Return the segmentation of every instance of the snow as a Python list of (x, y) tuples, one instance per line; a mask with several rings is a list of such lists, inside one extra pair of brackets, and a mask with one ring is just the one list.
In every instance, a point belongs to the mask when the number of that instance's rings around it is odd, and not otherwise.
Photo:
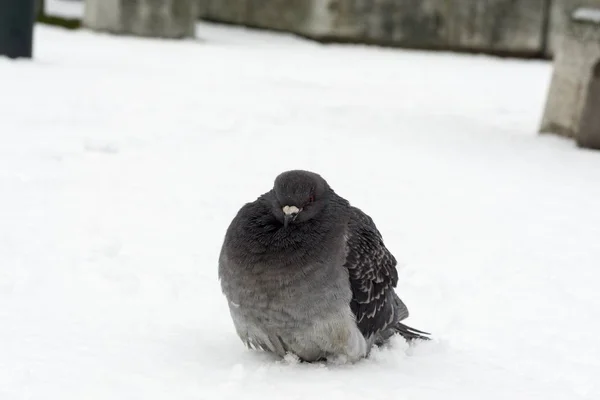
[[(0, 59), (2, 82), (0, 133), (0, 400), (187, 399), (483, 399), (600, 399), (600, 296), (598, 292), (600, 249), (600, 153), (577, 149), (570, 141), (536, 134), (551, 73), (551, 63), (351, 46), (324, 46), (287, 36), (199, 23), (199, 40), (169, 41), (130, 38), (37, 26), (34, 61)], [(291, 167), (319, 171), (337, 191), (372, 216), (401, 265), (398, 290), (412, 312), (407, 324), (433, 333), (436, 340), (411, 347), (398, 340), (356, 365), (308, 365), (245, 350), (236, 336), (217, 279), (217, 259), (224, 231), (241, 205), (269, 189), (276, 174)]]
[(572, 18), (575, 20), (587, 22), (592, 22), (600, 25), (600, 8), (589, 8), (583, 7), (581, 8), (577, 8), (573, 13)]
[(45, 13), (51, 16), (57, 16), (65, 18), (83, 18), (84, 10), (84, 6), (85, 0), (45, 0)]

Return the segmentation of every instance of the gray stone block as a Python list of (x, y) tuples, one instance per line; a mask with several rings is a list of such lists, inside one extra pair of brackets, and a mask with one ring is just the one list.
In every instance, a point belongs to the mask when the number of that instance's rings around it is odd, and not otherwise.
[(578, 131), (577, 136), (577, 142), (578, 146), (587, 148), (600, 149), (600, 60), (594, 66), (593, 72), (586, 91), (586, 96)]
[(565, 31), (570, 24), (571, 15), (578, 7), (596, 7), (600, 6), (600, 0), (552, 0), (550, 3), (550, 8), (548, 14), (548, 27), (547, 38), (546, 55), (550, 57), (555, 54), (561, 41)]
[(94, 30), (105, 31), (118, 34), (127, 34), (150, 37), (175, 38), (195, 37), (195, 20), (197, 16), (197, 0), (86, 0), (83, 24), (87, 27)]
[(556, 32), (554, 40), (555, 52), (553, 73), (540, 129), (541, 133), (553, 133), (569, 137), (578, 137), (582, 115), (585, 108), (589, 89), (594, 77), (594, 70), (600, 62), (600, 22), (581, 20), (573, 20), (572, 16), (575, 8), (568, 8), (570, 14), (566, 17), (561, 30)]

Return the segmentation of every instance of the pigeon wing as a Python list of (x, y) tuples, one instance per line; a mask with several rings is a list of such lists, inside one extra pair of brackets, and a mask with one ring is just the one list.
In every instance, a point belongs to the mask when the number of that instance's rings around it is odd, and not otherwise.
[(357, 325), (364, 336), (368, 338), (390, 328), (399, 321), (408, 317), (408, 311), (405, 305), (398, 297), (394, 291), (398, 281), (397, 262), (395, 258), (385, 246), (381, 235), (370, 217), (357, 208), (352, 207), (347, 234), (345, 267), (348, 271), (352, 293), (351, 308), (356, 318)]

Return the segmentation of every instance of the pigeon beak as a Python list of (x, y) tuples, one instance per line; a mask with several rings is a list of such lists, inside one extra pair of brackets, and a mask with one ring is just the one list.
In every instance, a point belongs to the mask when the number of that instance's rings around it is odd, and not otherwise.
[(289, 223), (295, 220), (298, 214), (298, 213), (302, 210), (295, 206), (283, 206), (282, 210), (284, 214), (284, 227), (288, 227)]

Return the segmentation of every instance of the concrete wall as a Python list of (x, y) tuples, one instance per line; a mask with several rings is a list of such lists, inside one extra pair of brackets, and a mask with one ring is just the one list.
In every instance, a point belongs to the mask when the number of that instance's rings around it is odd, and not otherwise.
[(318, 39), (374, 43), (413, 48), (466, 50), (519, 55), (539, 55), (545, 53), (547, 18), (550, 7), (550, 0), (198, 0), (201, 18), (217, 21), (292, 32)]
[[(538, 52), (542, 43), (543, 11), (547, 0), (532, 0), (517, 2), (510, 0), (445, 0), (387, 0), (383, 1), (363, 0), (356, 1), (344, 0), (341, 4), (354, 4), (351, 15), (344, 15), (340, 19), (346, 27), (351, 26), (355, 29), (346, 29), (349, 39), (359, 31), (362, 38), (369, 42), (392, 44), (407, 47), (442, 49), (462, 49), (476, 51), (490, 51), (500, 53), (533, 54)], [(342, 36), (343, 32), (337, 31), (334, 35)]]
[(87, 0), (85, 4), (85, 8), (83, 22), (84, 26), (101, 31), (117, 31), (119, 32), (123, 30), (120, 23), (120, 0), (111, 0), (93, 1)]
[(83, 23), (88, 28), (101, 31), (107, 31), (113, 33), (130, 34), (140, 36), (174, 38), (195, 37), (195, 20), (197, 15), (196, 0), (86, 0)]

